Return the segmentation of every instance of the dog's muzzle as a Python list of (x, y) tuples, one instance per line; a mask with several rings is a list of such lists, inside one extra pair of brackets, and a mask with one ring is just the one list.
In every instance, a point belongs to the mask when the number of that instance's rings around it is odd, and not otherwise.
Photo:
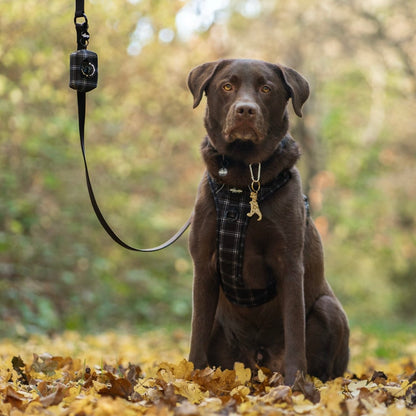
[(260, 108), (256, 103), (247, 101), (238, 101), (231, 106), (228, 112), (226, 119), (224, 133), (225, 139), (230, 143), (236, 140), (259, 142), (264, 136), (264, 120)]

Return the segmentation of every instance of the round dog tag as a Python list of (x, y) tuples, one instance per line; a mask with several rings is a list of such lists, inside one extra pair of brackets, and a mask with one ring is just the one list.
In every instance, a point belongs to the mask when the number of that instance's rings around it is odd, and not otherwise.
[(228, 172), (227, 168), (223, 167), (221, 167), (218, 172), (219, 176), (223, 177), (227, 175), (228, 173)]

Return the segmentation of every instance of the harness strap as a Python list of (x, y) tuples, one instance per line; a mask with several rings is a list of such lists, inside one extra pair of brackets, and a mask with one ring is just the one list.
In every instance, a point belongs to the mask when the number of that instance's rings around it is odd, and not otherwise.
[[(130, 246), (117, 236), (105, 219), (98, 205), (95, 197), (90, 179), (86, 158), (84, 133), (85, 127), (86, 101), (86, 93), (82, 91), (77, 91), (78, 118), (80, 142), (83, 159), (84, 163), (87, 186), (91, 203), (95, 213), (100, 223), (105, 230), (114, 241), (124, 248), (132, 251), (141, 252), (156, 252), (168, 247), (178, 240), (184, 233), (190, 225), (192, 216), (187, 221), (179, 230), (179, 231), (168, 240), (162, 244), (152, 248), (143, 249)], [(84, 12), (84, 0), (76, 0), (75, 23), (77, 34), (77, 42), (78, 50), (86, 49), (89, 40), (88, 27), (88, 21)], [(76, 19), (82, 17), (85, 19), (83, 23), (77, 23)]]
[[(215, 182), (212, 177), (208, 175), (209, 183), (215, 203), (217, 214), (217, 227), (218, 273), (223, 292), (229, 301), (240, 306), (249, 307), (259, 306), (273, 299), (276, 295), (276, 281), (271, 275), (266, 287), (259, 289), (248, 288), (244, 281), (243, 271), (244, 251), (247, 227), (250, 219), (247, 215), (250, 209), (248, 189), (235, 189)], [(258, 197), (259, 201), (263, 201), (288, 183), (292, 176), (289, 170), (284, 170), (270, 183), (261, 187)]]

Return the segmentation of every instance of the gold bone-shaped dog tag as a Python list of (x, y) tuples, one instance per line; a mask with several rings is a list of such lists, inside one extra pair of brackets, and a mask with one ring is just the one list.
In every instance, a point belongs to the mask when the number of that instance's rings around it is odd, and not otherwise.
[(250, 199), (251, 197), (250, 204), (250, 212), (248, 213), (247, 214), (248, 217), (252, 217), (255, 213), (258, 217), (257, 221), (262, 221), (262, 214), (259, 207), (257, 199), (257, 192), (253, 191), (250, 194)]

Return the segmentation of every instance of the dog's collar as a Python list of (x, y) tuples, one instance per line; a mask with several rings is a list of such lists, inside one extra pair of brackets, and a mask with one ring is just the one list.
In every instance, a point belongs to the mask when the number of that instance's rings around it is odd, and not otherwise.
[[(262, 213), (259, 206), (259, 202), (264, 199), (270, 194), (287, 183), (290, 178), (290, 173), (289, 169), (284, 169), (272, 180), (268, 176), (269, 184), (263, 189), (261, 188), (265, 185), (261, 182), (261, 174), (262, 162), (249, 164), (246, 168), (250, 171), (251, 183), (248, 185), (250, 210), (247, 214), (248, 217), (257, 216), (257, 221), (262, 221)], [(218, 175), (213, 172), (209, 175), (212, 182), (217, 183), (217, 179), (220, 184), (217, 192), (221, 191), (225, 186), (226, 180), (222, 181), (229, 173), (228, 168), (233, 162), (224, 155), (219, 154), (207, 136), (207, 144), (213, 153), (217, 153), (217, 157)], [(291, 138), (287, 134), (280, 142), (273, 154), (264, 163), (266, 164), (275, 155), (283, 150)], [(226, 189), (233, 194), (240, 194), (246, 192), (246, 187), (239, 182), (238, 186), (228, 184)], [(235, 161), (233, 163), (239, 163), (241, 168), (241, 162)], [(249, 199), (245, 195), (244, 199)]]
[[(268, 197), (276, 191), (284, 186), (292, 178), (291, 170), (287, 169), (280, 172), (270, 183), (262, 184), (258, 192), (258, 200), (261, 201)], [(244, 188), (240, 188), (219, 183), (208, 173), (209, 182), (210, 182), (212, 190), (215, 193), (224, 192), (234, 194), (246, 194), (248, 200), (251, 190), (249, 185)]]

